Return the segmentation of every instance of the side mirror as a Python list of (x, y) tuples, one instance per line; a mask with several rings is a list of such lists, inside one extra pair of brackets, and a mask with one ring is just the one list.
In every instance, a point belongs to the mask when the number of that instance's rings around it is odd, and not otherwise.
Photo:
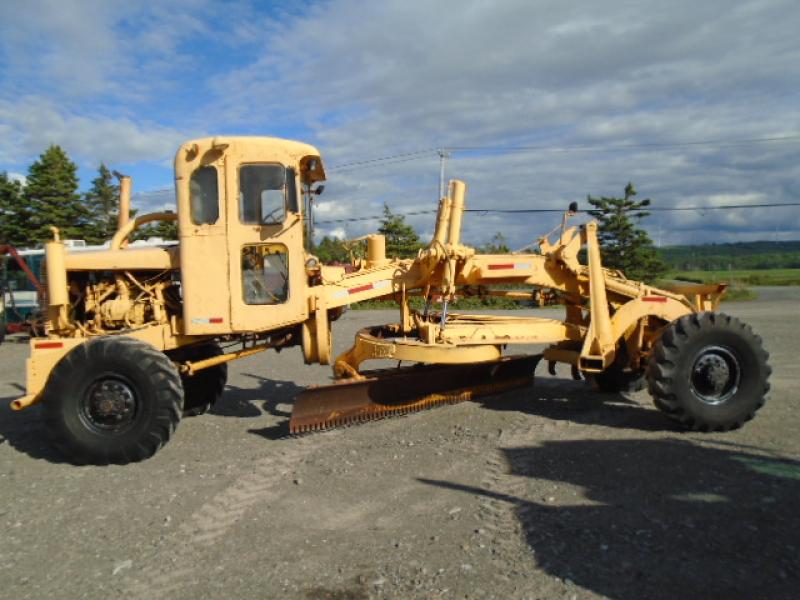
[(318, 196), (322, 194), (325, 188), (325, 186), (324, 185), (320, 185), (310, 192), (311, 193)]

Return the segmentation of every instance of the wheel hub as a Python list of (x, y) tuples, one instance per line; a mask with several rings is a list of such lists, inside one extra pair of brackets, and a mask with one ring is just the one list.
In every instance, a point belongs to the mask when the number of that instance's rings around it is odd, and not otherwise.
[(117, 431), (127, 428), (133, 421), (136, 413), (136, 397), (130, 385), (120, 379), (107, 377), (96, 381), (89, 389), (84, 399), (82, 410), (82, 415), (91, 427), (104, 432)]
[(697, 356), (693, 365), (690, 383), (695, 396), (705, 403), (714, 405), (723, 403), (735, 394), (738, 389), (741, 375), (739, 363), (735, 355), (727, 348), (715, 346), (704, 348)]
[(730, 370), (726, 362), (720, 357), (716, 355), (705, 355), (699, 359), (695, 369), (695, 373), (702, 378), (712, 391), (717, 394), (723, 390), (730, 377)]

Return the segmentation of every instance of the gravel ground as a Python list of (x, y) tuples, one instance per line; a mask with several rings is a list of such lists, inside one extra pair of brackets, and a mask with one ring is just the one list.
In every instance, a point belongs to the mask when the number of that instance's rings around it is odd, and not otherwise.
[[(653, 408), (647, 395), (597, 395), (562, 371), (553, 379), (541, 364), (534, 388), (499, 395), (481, 403), (467, 403), (300, 438), (285, 437), (291, 398), (303, 386), (328, 380), (328, 368), (304, 366), (298, 350), (264, 354), (233, 363), (226, 398), (211, 414), (183, 420), (171, 442), (148, 462), (121, 467), (76, 467), (64, 462), (44, 438), (38, 407), (16, 414), (6, 407), (24, 385), (25, 343), (0, 345), (0, 587), (7, 598), (106, 598), (113, 596), (152, 598), (625, 598), (797, 598), (800, 581), (800, 520), (796, 508), (800, 490), (800, 418), (794, 409), (794, 386), (799, 374), (795, 344), (800, 335), (800, 288), (762, 288), (755, 302), (725, 305), (724, 310), (749, 322), (765, 340), (773, 369), (771, 398), (755, 419), (739, 431), (717, 434), (682, 433)], [(360, 326), (394, 320), (394, 312), (350, 311), (334, 327), (337, 350), (345, 349)]]

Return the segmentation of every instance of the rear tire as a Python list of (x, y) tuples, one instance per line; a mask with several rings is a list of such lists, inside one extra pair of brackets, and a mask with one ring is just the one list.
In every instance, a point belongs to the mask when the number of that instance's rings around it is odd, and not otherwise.
[[(191, 376), (181, 375), (184, 392), (183, 411), (183, 416), (198, 416), (206, 413), (222, 396), (227, 380), (227, 364), (223, 363), (199, 371)], [(216, 343), (208, 343), (181, 349), (171, 355), (172, 359), (180, 362), (187, 361), (197, 361), (222, 355), (223, 351)]]
[(649, 391), (657, 408), (690, 429), (705, 431), (724, 431), (738, 428), (752, 418), (765, 401), (770, 386), (768, 380), (772, 370), (767, 363), (768, 354), (763, 348), (761, 338), (747, 325), (737, 319), (721, 313), (704, 312), (685, 316), (668, 325), (656, 345), (649, 361), (647, 375)]
[(53, 370), (44, 392), (43, 403), (46, 428), (55, 446), (76, 464), (123, 464), (140, 461), (151, 456), (167, 442), (180, 421), (180, 408), (183, 392), (178, 372), (166, 355), (144, 342), (124, 336), (109, 336), (92, 339), (70, 351)]

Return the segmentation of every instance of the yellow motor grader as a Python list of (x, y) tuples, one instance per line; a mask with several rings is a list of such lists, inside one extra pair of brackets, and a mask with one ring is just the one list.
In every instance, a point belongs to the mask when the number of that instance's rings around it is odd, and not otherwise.
[[(334, 384), (304, 390), (296, 399), (289, 430), (303, 432), (466, 399), (531, 383), (537, 360), (570, 364), (575, 376), (589, 375), (602, 390), (623, 390), (646, 381), (657, 407), (689, 428), (722, 431), (740, 426), (764, 403), (770, 370), (760, 338), (743, 322), (715, 311), (725, 286), (699, 284), (660, 290), (603, 267), (595, 222), (571, 226), (572, 211), (566, 212), (559, 228), (539, 241), (539, 253), (483, 255), (460, 242), (466, 184), (454, 179), (439, 204), (433, 239), (413, 260), (386, 257), (384, 236), (367, 236), (367, 255), (348, 268), (322, 265), (310, 251), (311, 207), (326, 175), (319, 152), (308, 144), (267, 137), (212, 137), (183, 143), (174, 158), (177, 213), (153, 213), (129, 219), (131, 179), (120, 178), (120, 222), (107, 250), (71, 254), (55, 232), (45, 249), (46, 335), (30, 339), (26, 395), (11, 403), (18, 411), (40, 402), (51, 441), (76, 463), (124, 463), (146, 459), (166, 443), (183, 415), (201, 413), (222, 396), (227, 376), (227, 362), (269, 349), (300, 345), (306, 363), (333, 364)], [(524, 288), (555, 290), (566, 311), (563, 320), (524, 316), (468, 315), (451, 311), (454, 295), (465, 291), (517, 298), (532, 296)], [(331, 353), (331, 325), (347, 305), (376, 298), (394, 298), (399, 306), (399, 321), (360, 330), (351, 349), (336, 358)], [(137, 228), (156, 220), (178, 221), (179, 244), (138, 248), (127, 240)], [(506, 348), (528, 344), (546, 345), (542, 356), (503, 355)], [(413, 363), (405, 368), (364, 371), (364, 362), (388, 359)], [(414, 295), (423, 297), (425, 310), (412, 310), (409, 300)], [(586, 248), (586, 265), (579, 262), (580, 249)]]

